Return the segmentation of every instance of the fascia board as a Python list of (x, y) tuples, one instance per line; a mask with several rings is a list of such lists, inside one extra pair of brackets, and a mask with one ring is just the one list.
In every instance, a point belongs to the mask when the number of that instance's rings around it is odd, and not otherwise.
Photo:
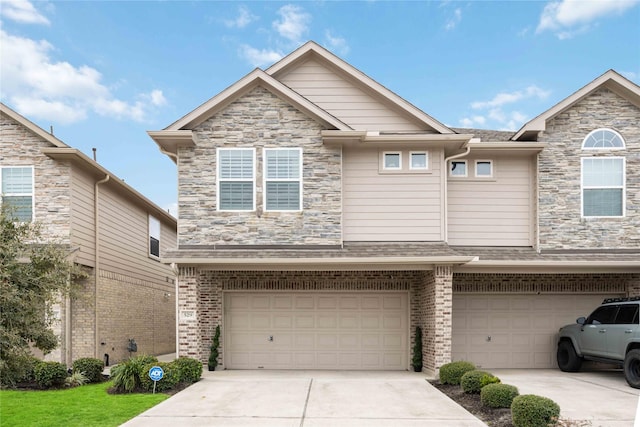
[(456, 271), (472, 273), (509, 272), (531, 273), (552, 272), (577, 273), (600, 273), (608, 271), (620, 273), (636, 273), (640, 272), (640, 262), (636, 261), (604, 261), (600, 262), (594, 261), (545, 261), (491, 260), (480, 260), (456, 267)]

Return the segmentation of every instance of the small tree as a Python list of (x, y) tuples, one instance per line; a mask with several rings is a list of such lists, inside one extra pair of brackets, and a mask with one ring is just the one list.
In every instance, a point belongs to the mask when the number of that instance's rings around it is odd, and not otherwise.
[(415, 341), (413, 349), (413, 353), (412, 364), (415, 372), (421, 372), (423, 367), (422, 342), (422, 333), (420, 327), (416, 327), (415, 334)]
[(218, 349), (219, 347), (220, 327), (221, 326), (217, 325), (213, 339), (210, 349), (210, 355), (208, 361), (208, 371), (214, 371), (218, 364), (218, 359), (219, 353)]
[(4, 206), (0, 211), (0, 382), (1, 386), (12, 386), (23, 377), (28, 367), (25, 363), (30, 352), (30, 344), (47, 354), (58, 346), (58, 340), (52, 329), (54, 320), (52, 305), (61, 296), (71, 291), (70, 286), (73, 278), (85, 276), (81, 269), (67, 260), (68, 252), (63, 246), (51, 243), (42, 243), (40, 229), (36, 224), (15, 222)]

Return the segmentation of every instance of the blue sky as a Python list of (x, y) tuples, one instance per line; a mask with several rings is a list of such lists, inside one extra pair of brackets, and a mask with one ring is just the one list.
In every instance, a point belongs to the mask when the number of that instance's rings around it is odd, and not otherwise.
[(255, 68), (264, 69), (308, 40), (316, 41), (391, 90), (448, 126), (514, 130), (611, 68), (640, 84), (640, 0), (474, 1), (409, 2), (383, 1), (233, 2), (199, 1), (33, 1), (0, 0), (0, 95), (3, 102), (48, 131), (52, 125), (56, 137), (91, 156), (92, 147), (98, 148), (98, 162), (162, 207), (176, 214), (176, 166), (160, 152), (145, 131), (163, 129)]

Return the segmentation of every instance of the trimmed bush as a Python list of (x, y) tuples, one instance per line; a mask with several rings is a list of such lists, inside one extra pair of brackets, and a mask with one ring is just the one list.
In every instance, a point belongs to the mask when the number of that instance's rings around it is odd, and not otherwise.
[(13, 387), (21, 383), (35, 383), (35, 367), (43, 361), (31, 355), (21, 355), (5, 360), (0, 358), (0, 388)]
[(63, 385), (68, 375), (66, 365), (58, 362), (41, 362), (36, 365), (34, 372), (36, 382), (40, 387), (45, 388), (59, 387)]
[(111, 370), (111, 377), (113, 380), (114, 387), (117, 391), (130, 393), (141, 387), (141, 376), (147, 374), (142, 372), (145, 366), (149, 364), (157, 364), (157, 357), (145, 355), (140, 355), (119, 364)]
[(73, 362), (73, 373), (77, 373), (79, 372), (83, 373), (87, 380), (87, 382), (93, 383), (97, 383), (103, 381), (102, 373), (104, 369), (104, 363), (101, 359), (93, 358), (81, 358)]
[(203, 368), (203, 364), (199, 360), (191, 358), (185, 357), (180, 357), (173, 362), (177, 367), (179, 371), (180, 381), (187, 383), (194, 383), (200, 380), (202, 374)]
[(506, 384), (496, 383), (494, 384), (489, 384), (481, 388), (480, 395), (481, 403), (485, 406), (492, 408), (510, 408), (514, 398), (519, 395), (518, 389), (514, 386)]
[(474, 370), (465, 373), (460, 380), (460, 384), (465, 393), (472, 394), (476, 394), (480, 393), (481, 389), (486, 385), (500, 382), (499, 378), (495, 377), (491, 373), (483, 371), (478, 370)]
[(154, 391), (154, 382), (148, 375), (150, 369), (155, 366), (158, 366), (162, 368), (164, 372), (163, 378), (159, 381), (157, 381), (155, 391), (160, 392), (173, 389), (181, 380), (179, 366), (174, 362), (158, 362), (154, 363), (151, 363), (144, 366), (140, 375), (141, 388), (147, 391)]
[(464, 361), (457, 361), (442, 365), (439, 371), (439, 379), (441, 384), (446, 384), (459, 385), (461, 377), (467, 372), (477, 369), (472, 363)]
[(514, 427), (546, 427), (555, 423), (560, 414), (560, 407), (553, 400), (543, 397), (535, 395), (522, 395), (514, 398), (511, 407), (512, 420)]

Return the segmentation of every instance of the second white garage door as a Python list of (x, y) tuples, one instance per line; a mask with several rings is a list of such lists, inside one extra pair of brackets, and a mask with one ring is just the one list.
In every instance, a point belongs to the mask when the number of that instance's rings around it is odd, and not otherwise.
[(225, 318), (225, 367), (231, 369), (319, 369), (370, 370), (406, 370), (408, 365), (408, 293), (290, 293), (262, 292), (240, 293), (230, 292), (225, 294), (224, 304)]
[(586, 316), (602, 303), (603, 299), (614, 295), (570, 295), (482, 294), (459, 294), (453, 296), (453, 319), (452, 356), (453, 360), (467, 360), (483, 368), (555, 368), (556, 334), (561, 326), (574, 322), (578, 316)]

